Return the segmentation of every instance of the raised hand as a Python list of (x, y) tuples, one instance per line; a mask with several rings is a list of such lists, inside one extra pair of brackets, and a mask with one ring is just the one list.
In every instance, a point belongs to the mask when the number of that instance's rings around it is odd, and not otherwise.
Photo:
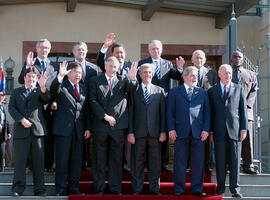
[(110, 47), (115, 41), (114, 39), (115, 37), (114, 33), (110, 33), (106, 36), (105, 41), (103, 46), (106, 48)]
[(183, 70), (183, 67), (185, 63), (185, 61), (183, 57), (179, 56), (179, 58), (176, 58), (176, 63), (177, 67), (179, 70)]
[(46, 72), (42, 72), (40, 77), (39, 77), (38, 81), (37, 81), (40, 87), (41, 88), (45, 88), (45, 86), (47, 79), (48, 79), (47, 74)]
[(136, 62), (132, 62), (131, 68), (129, 68), (131, 69), (127, 68), (128, 72), (128, 74), (131, 80), (134, 81), (136, 80), (136, 76), (139, 69), (138, 67), (138, 63)]
[(33, 66), (36, 60), (36, 58), (34, 58), (34, 53), (31, 51), (29, 51), (29, 52), (26, 59), (26, 66), (31, 67), (29, 66)]
[(67, 75), (71, 70), (67, 70), (68, 62), (66, 61), (62, 61), (64, 62), (60, 63), (59, 74), (60, 77), (63, 77)]

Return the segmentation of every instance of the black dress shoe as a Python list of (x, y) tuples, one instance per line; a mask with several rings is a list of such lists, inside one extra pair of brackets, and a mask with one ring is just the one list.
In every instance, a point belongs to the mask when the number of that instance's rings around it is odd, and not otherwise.
[(140, 192), (134, 192), (133, 195), (140, 195)]
[(85, 193), (82, 193), (78, 191), (72, 191), (68, 193), (71, 195), (85, 195)]
[(258, 173), (253, 169), (246, 169), (248, 170), (243, 170), (243, 173), (248, 174), (255, 175)]
[(97, 195), (103, 195), (105, 193), (103, 192), (98, 192)]
[(122, 193), (120, 192), (112, 192), (113, 195), (122, 195)]
[(44, 197), (47, 196), (46, 191), (37, 191), (39, 192), (35, 192), (34, 195), (36, 196), (40, 196)]
[(56, 193), (56, 196), (67, 196), (67, 193), (64, 191)]
[(163, 172), (172, 172), (172, 170), (168, 168), (170, 167), (166, 166), (163, 166), (162, 169)]
[(177, 193), (177, 192), (173, 195), (178, 196), (180, 196), (184, 194), (182, 193)]
[(21, 194), (17, 192), (13, 192), (12, 195), (13, 197), (17, 197), (21, 196)]
[(224, 196), (224, 193), (218, 192), (217, 192), (212, 195), (216, 196)]
[(206, 193), (200, 192), (192, 192), (192, 195), (204, 197), (206, 196)]
[(150, 195), (161, 195), (161, 193), (159, 192), (149, 192)]
[(234, 193), (233, 192), (232, 197), (238, 198), (242, 198), (242, 194), (240, 193)]

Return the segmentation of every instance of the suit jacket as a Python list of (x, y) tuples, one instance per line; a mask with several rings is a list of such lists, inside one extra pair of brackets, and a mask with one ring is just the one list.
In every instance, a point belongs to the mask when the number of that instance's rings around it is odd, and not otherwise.
[(150, 137), (159, 138), (160, 133), (166, 132), (165, 121), (165, 97), (164, 90), (161, 88), (152, 84), (149, 87), (149, 104), (146, 104), (143, 92), (142, 85), (135, 91), (131, 93), (131, 97), (129, 103), (129, 133), (134, 133), (136, 138), (146, 137), (149, 132)]
[(2, 104), (0, 104), (0, 109), (1, 109), (0, 113), (1, 113), (0, 117), (0, 121), (2, 126), (2, 131), (0, 133), (0, 143), (1, 143), (5, 142), (7, 138), (7, 134), (11, 133), (10, 132), (9, 124), (7, 118), (7, 114), (6, 114), (7, 112), (5, 106)]
[[(257, 93), (257, 82), (256, 73), (250, 70), (241, 67), (241, 73), (240, 84), (244, 89), (246, 96), (247, 108), (248, 116), (248, 120), (254, 120), (253, 107), (254, 103), (256, 99)], [(231, 80), (235, 83), (238, 83), (234, 80)]]
[(81, 83), (79, 83), (79, 100), (77, 100), (75, 93), (74, 88), (68, 79), (63, 80), (62, 84), (60, 84), (57, 77), (53, 82), (51, 86), (51, 91), (53, 94), (58, 96), (57, 101), (58, 108), (55, 114), (54, 122), (53, 127), (53, 134), (61, 136), (70, 136), (75, 130), (79, 139), (83, 139), (85, 129), (86, 130), (90, 130), (90, 122), (89, 115), (86, 111), (86, 91), (84, 85)]
[[(59, 64), (55, 62), (53, 62), (48, 59), (45, 62), (46, 67), (46, 71), (48, 79), (46, 82), (46, 89), (50, 90), (50, 86), (53, 80), (56, 78), (59, 71)], [(21, 84), (24, 84), (24, 75), (26, 68), (26, 61), (23, 66), (17, 81)], [(40, 74), (41, 74), (42, 71), (41, 64), (37, 58), (34, 64), (34, 65)]]
[(209, 132), (210, 128), (210, 109), (208, 97), (207, 93), (204, 89), (197, 87), (193, 88), (193, 93), (190, 101), (189, 101), (184, 84), (180, 86), (172, 89), (168, 95), (167, 112), (167, 121), (168, 131), (174, 130), (177, 132), (178, 138), (184, 138), (188, 137), (191, 130), (193, 138), (199, 139), (203, 130)]
[(247, 120), (246, 101), (245, 96), (244, 89), (238, 84), (231, 83), (227, 99), (224, 103), (224, 101), (220, 85), (219, 83), (214, 86), (208, 90), (209, 99), (210, 103), (212, 120), (211, 126), (211, 130), (213, 134), (215, 140), (224, 140), (226, 131), (227, 130), (229, 137), (234, 140), (240, 140), (240, 130), (247, 130)]
[[(170, 79), (180, 80), (180, 83), (183, 83), (182, 78), (182, 72), (179, 72), (178, 69), (174, 68), (171, 62), (165, 59), (160, 58), (160, 79), (158, 79), (156, 73), (155, 74), (152, 80), (152, 84), (159, 86), (163, 88), (166, 94), (166, 96), (169, 91), (170, 87)], [(145, 63), (153, 63), (153, 61), (151, 57), (150, 57), (143, 60), (139, 61), (138, 66), (140, 66)], [(139, 80), (140, 80), (139, 76), (138, 79)]]
[(200, 86), (199, 81), (197, 85), (197, 86), (205, 89), (206, 90), (207, 90), (218, 82), (218, 79), (217, 72), (211, 69), (207, 68), (203, 66), (202, 69), (202, 76), (201, 74), (202, 78), (201, 84)]
[[(100, 67), (103, 72), (105, 72), (105, 64), (104, 60), (105, 58), (105, 54), (100, 51), (99, 51), (97, 55), (96, 61), (98, 66)], [(128, 71), (126, 70), (131, 67), (131, 63), (130, 62), (126, 62), (126, 60), (123, 65), (123, 67), (120, 72), (119, 74), (118, 72), (118, 76), (121, 76), (127, 74)], [(122, 78), (124, 78), (123, 76)]]
[[(137, 85), (138, 84), (134, 85), (127, 77), (123, 79), (120, 77), (115, 77), (112, 86), (112, 91), (110, 91), (108, 83), (104, 73), (90, 80), (89, 87), (89, 91), (90, 107), (94, 114), (92, 130), (97, 131), (110, 131), (115, 130), (124, 129), (128, 128), (128, 104), (127, 106), (128, 93), (136, 89)], [(108, 122), (104, 120), (105, 114), (112, 116), (116, 119), (116, 123), (114, 127), (111, 127)]]
[[(14, 132), (13, 137), (14, 139), (19, 138), (24, 138), (30, 135), (30, 131), (36, 136), (43, 136), (47, 134), (47, 129), (45, 121), (42, 110), (43, 110), (43, 104), (47, 104), (50, 98), (49, 93), (46, 89), (46, 93), (43, 94), (39, 88), (34, 88), (28, 96), (26, 90), (24, 86), (18, 88), (14, 89), (10, 97), (9, 105), (8, 106), (8, 110), (11, 116), (14, 120)], [(24, 118), (28, 119), (32, 124), (30, 128), (26, 128), (21, 124), (21, 120)]]

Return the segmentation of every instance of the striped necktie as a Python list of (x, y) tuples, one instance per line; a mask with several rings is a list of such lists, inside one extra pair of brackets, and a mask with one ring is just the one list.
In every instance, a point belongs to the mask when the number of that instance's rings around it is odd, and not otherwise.
[(158, 78), (159, 80), (160, 78), (160, 70), (159, 65), (157, 61), (154, 61), (156, 68), (156, 74)]
[(145, 86), (144, 96), (146, 104), (149, 104), (149, 93), (147, 87)]
[(188, 90), (188, 98), (190, 102), (191, 100), (192, 95), (193, 91), (192, 93), (192, 88), (189, 87)]

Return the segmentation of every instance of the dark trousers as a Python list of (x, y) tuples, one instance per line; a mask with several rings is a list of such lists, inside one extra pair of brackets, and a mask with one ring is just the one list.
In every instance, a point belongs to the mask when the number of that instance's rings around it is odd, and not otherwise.
[(82, 170), (86, 170), (88, 169), (86, 168), (91, 166), (90, 151), (90, 139), (83, 139), (83, 148), (82, 163)]
[(0, 168), (2, 168), (3, 170), (4, 165), (5, 151), (6, 142), (1, 142), (0, 145)]
[(31, 156), (31, 161), (33, 177), (34, 189), (34, 193), (38, 192), (45, 191), (44, 180), (44, 138), (42, 137), (38, 137), (31, 134), (31, 135), (25, 138), (17, 138), (13, 139), (14, 163), (14, 176), (13, 181), (12, 192), (16, 192), (20, 194), (24, 192), (26, 181), (26, 174), (25, 170), (26, 170), (27, 159), (30, 154)]
[(45, 169), (50, 170), (51, 170), (52, 167), (54, 162), (54, 136), (51, 134), (44, 136), (45, 155)]
[[(166, 140), (165, 141), (161, 143), (161, 167), (167, 167), (169, 162), (169, 141), (168, 139)], [(167, 139), (168, 138), (168, 134), (166, 134)]]
[(254, 167), (253, 164), (253, 124), (254, 122), (250, 120), (248, 122), (248, 127), (247, 134), (246, 138), (242, 141), (242, 151), (241, 153), (243, 165), (243, 170), (248, 170)]
[(236, 193), (240, 191), (239, 181), (240, 165), (241, 146), (241, 142), (239, 141), (230, 139), (227, 133), (226, 132), (226, 136), (223, 140), (221, 139), (220, 139), (214, 142), (215, 147), (216, 169), (216, 174), (218, 186), (217, 187), (217, 192), (220, 193), (224, 193), (225, 191), (226, 169), (226, 152), (230, 153), (229, 154), (229, 171), (230, 169), (229, 179), (230, 189), (231, 193)]
[(190, 135), (189, 137), (185, 138), (178, 138), (175, 140), (174, 149), (174, 162), (173, 175), (175, 192), (178, 193), (183, 193), (185, 190), (186, 172), (188, 161), (188, 157), (190, 158), (191, 178), (191, 191), (194, 192), (202, 192), (203, 187), (204, 173), (204, 142), (199, 139), (195, 139)]
[[(55, 142), (56, 158), (55, 187), (56, 193), (60, 193), (65, 192), (67, 191), (71, 193), (75, 193), (79, 192), (79, 181), (81, 173), (82, 148), (83, 142), (82, 138), (79, 139), (75, 131), (74, 130), (70, 136), (61, 136), (55, 135)], [(67, 187), (67, 183), (68, 181), (68, 185)]]
[(105, 185), (107, 161), (108, 159), (108, 176), (109, 186), (110, 192), (115, 193), (119, 193), (122, 191), (122, 187), (121, 183), (122, 179), (123, 154), (124, 136), (124, 130), (115, 130), (117, 131), (103, 132), (93, 132), (93, 149), (92, 164), (92, 168), (94, 183), (94, 188), (95, 192), (99, 193), (100, 192), (104, 192), (106, 185)]
[(161, 160), (161, 152), (160, 143), (158, 138), (154, 138), (147, 136), (149, 137), (140, 138), (136, 138), (135, 143), (135, 144), (131, 146), (131, 181), (132, 189), (133, 193), (141, 193), (142, 189), (143, 189), (144, 179), (144, 167), (146, 156), (147, 153), (148, 157), (148, 173), (149, 189), (150, 193), (158, 193), (159, 191), (159, 184), (161, 168), (160, 166)]

